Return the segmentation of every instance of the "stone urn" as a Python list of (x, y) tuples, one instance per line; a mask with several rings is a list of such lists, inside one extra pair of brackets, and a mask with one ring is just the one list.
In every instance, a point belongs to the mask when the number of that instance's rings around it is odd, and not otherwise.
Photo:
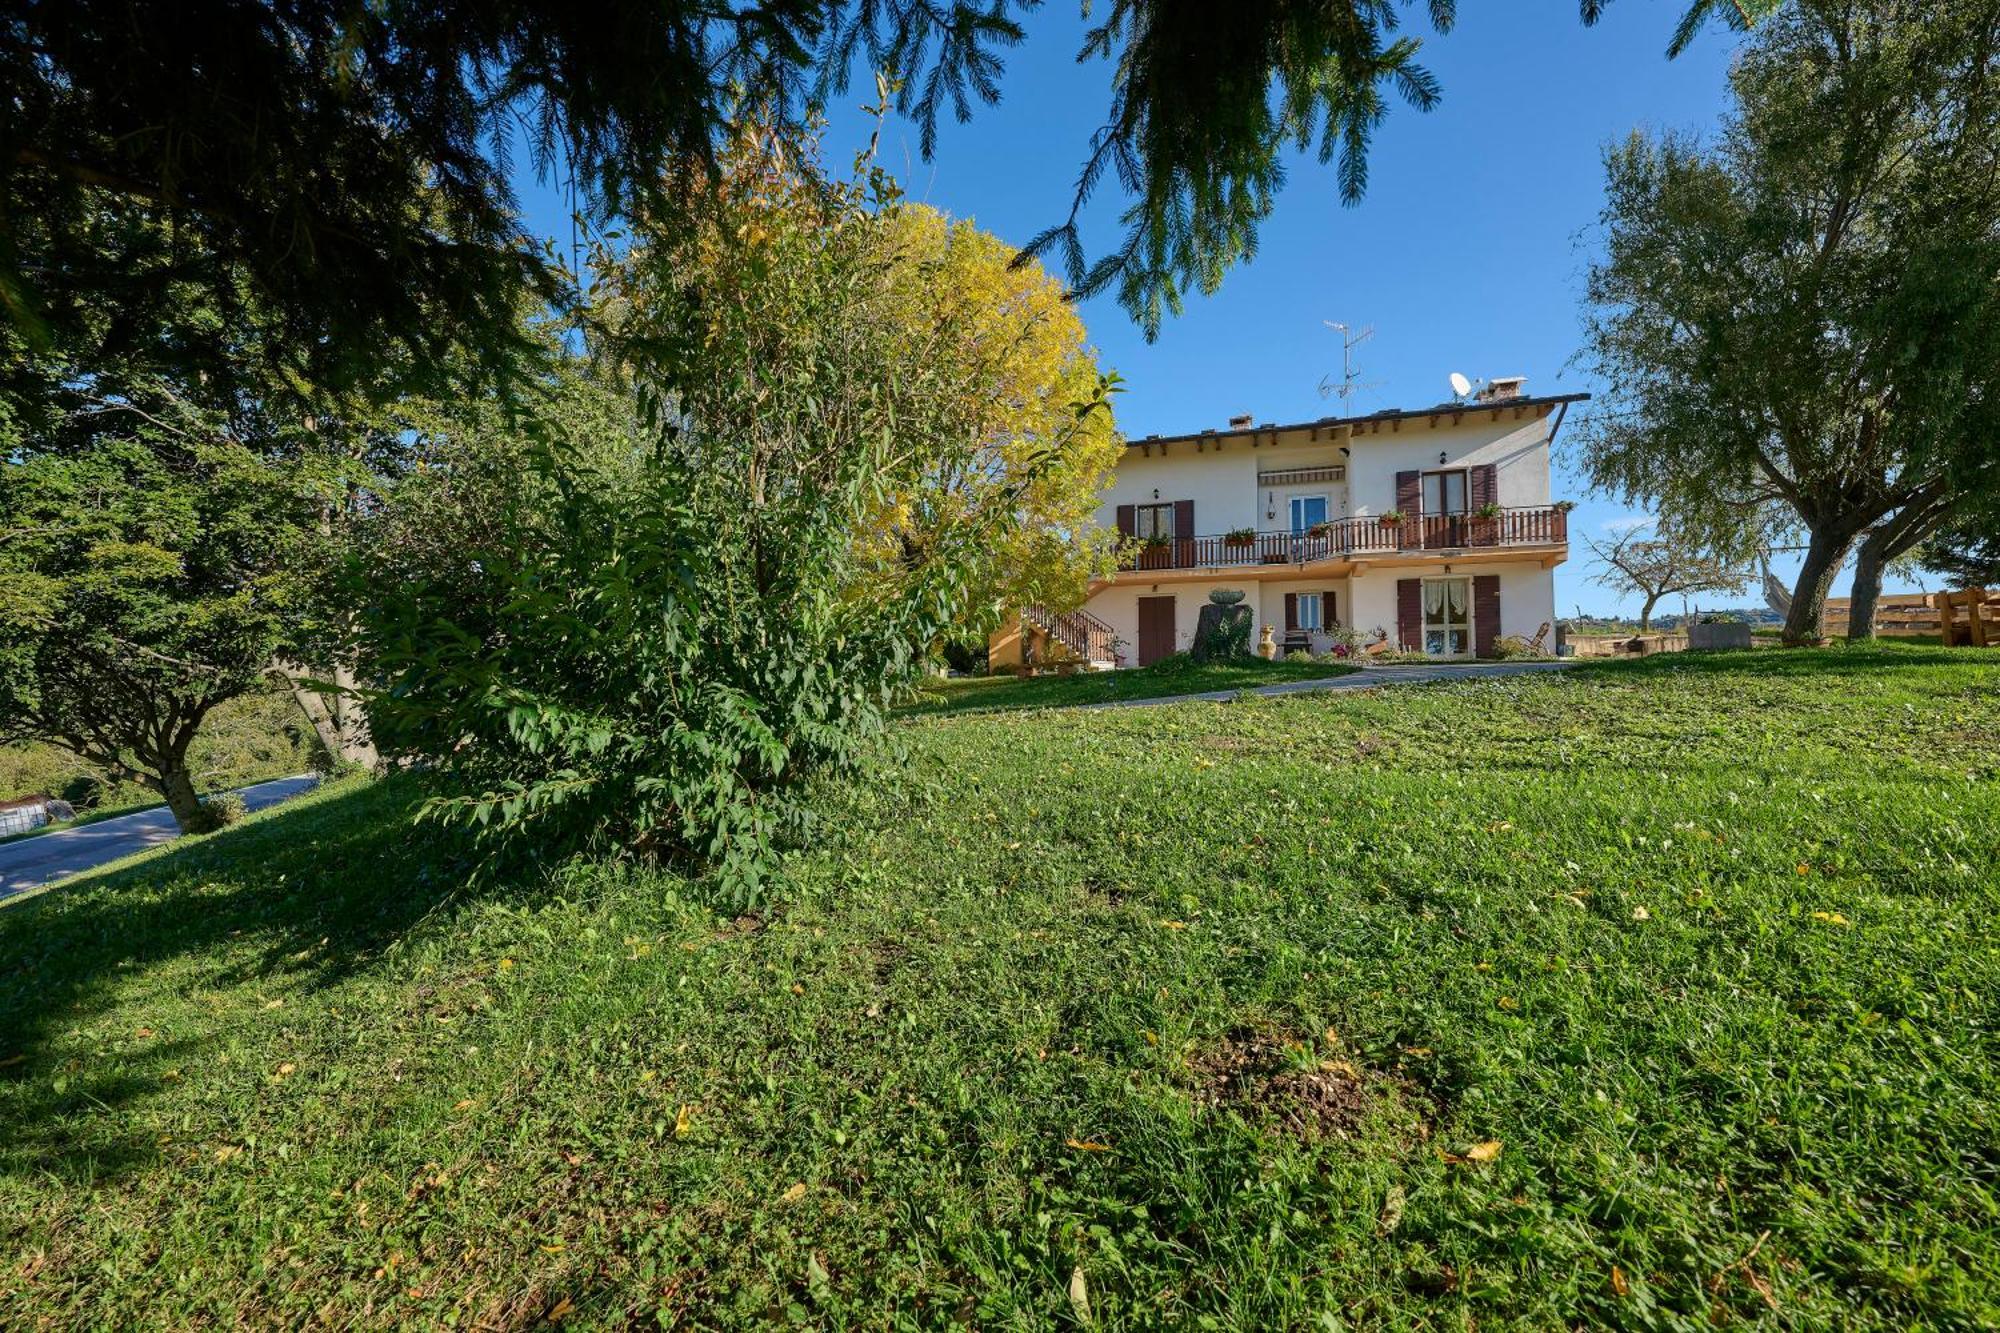
[(1262, 627), (1260, 640), (1257, 647), (1257, 652), (1260, 657), (1267, 661), (1275, 660), (1278, 650), (1274, 635), (1274, 626), (1267, 624)]

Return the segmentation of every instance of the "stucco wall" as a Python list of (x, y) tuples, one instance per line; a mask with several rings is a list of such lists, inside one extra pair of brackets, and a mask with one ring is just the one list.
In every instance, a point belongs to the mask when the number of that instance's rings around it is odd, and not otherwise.
[(1282, 597), (1273, 602), (1268, 591), (1260, 599), (1260, 584), (1253, 581), (1231, 581), (1223, 577), (1213, 582), (1164, 583), (1157, 586), (1142, 584), (1120, 584), (1101, 591), (1089, 600), (1084, 609), (1111, 626), (1118, 640), (1119, 664), (1124, 667), (1138, 665), (1138, 598), (1149, 596), (1171, 596), (1175, 598), (1175, 650), (1184, 651), (1191, 647), (1201, 606), (1207, 603), (1210, 590), (1217, 588), (1235, 588), (1245, 592), (1244, 604), (1252, 608), (1253, 624), (1259, 627), (1272, 621), (1265, 608), (1275, 605), (1279, 624), (1282, 620)]
[[(1529, 565), (1452, 560), (1448, 576), (1440, 569), (1376, 570), (1348, 581), (1354, 627), (1367, 634), (1380, 627), (1394, 640), (1398, 633), (1396, 595), (1397, 580), (1408, 577), (1465, 577), (1497, 573), (1500, 577), (1500, 635), (1532, 638), (1543, 622), (1554, 622), (1553, 571)], [(1543, 645), (1552, 650), (1553, 633)], [(1422, 645), (1409, 645), (1413, 651)]]
[(1171, 454), (1149, 458), (1129, 449), (1116, 472), (1113, 485), (1099, 510), (1099, 524), (1115, 530), (1117, 507), (1122, 504), (1142, 505), (1192, 499), (1195, 503), (1194, 532), (1188, 536), (1221, 534), (1243, 526), (1264, 530), (1255, 483), (1255, 453), (1246, 442), (1198, 453), (1193, 442), (1174, 445)]
[[(1362, 426), (1350, 437), (1312, 441), (1308, 430), (1260, 436), (1261, 446), (1242, 435), (1204, 441), (1182, 440), (1155, 446), (1151, 457), (1139, 446), (1126, 450), (1099, 512), (1100, 525), (1115, 528), (1117, 506), (1194, 500), (1196, 535), (1215, 535), (1246, 526), (1261, 532), (1289, 529), (1289, 498), (1295, 494), (1327, 494), (1331, 518), (1379, 514), (1396, 506), (1395, 475), (1400, 471), (1495, 465), (1498, 503), (1506, 507), (1544, 506), (1551, 502), (1551, 473), (1546, 440), (1553, 417), (1547, 413), (1517, 416), (1504, 405), (1496, 422), (1490, 408), (1470, 407), (1455, 425), (1445, 413), (1434, 428), (1424, 416), (1373, 429)], [(1316, 482), (1283, 487), (1259, 486), (1259, 472), (1330, 465), (1346, 468), (1346, 482)]]
[(1406, 470), (1432, 471), (1489, 464), (1496, 465), (1497, 501), (1502, 507), (1539, 506), (1550, 504), (1550, 466), (1546, 442), (1550, 420), (1527, 417), (1517, 421), (1504, 409), (1501, 422), (1493, 422), (1488, 411), (1474, 411), (1456, 428), (1445, 423), (1433, 430), (1421, 421), (1404, 421), (1399, 432), (1361, 433), (1352, 443), (1348, 479), (1356, 515), (1379, 514), (1396, 506), (1396, 473)]

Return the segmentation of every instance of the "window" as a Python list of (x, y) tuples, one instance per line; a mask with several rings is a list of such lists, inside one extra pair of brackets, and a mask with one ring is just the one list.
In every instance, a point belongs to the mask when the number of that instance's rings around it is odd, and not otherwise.
[(1323, 495), (1293, 496), (1290, 501), (1291, 531), (1296, 534), (1304, 533), (1314, 526), (1328, 521), (1328, 498)]
[(1174, 506), (1170, 503), (1136, 506), (1134, 534), (1140, 541), (1156, 538), (1171, 539), (1175, 537), (1173, 517)]
[(1296, 594), (1296, 611), (1297, 629), (1315, 631), (1324, 628), (1322, 618), (1322, 594), (1314, 592)]
[(1427, 473), (1423, 478), (1423, 511), (1425, 515), (1444, 515), (1463, 514), (1467, 512), (1467, 473), (1463, 470)]
[(1425, 654), (1441, 657), (1461, 657), (1469, 655), (1471, 647), (1470, 604), (1470, 580), (1462, 578), (1426, 580), (1423, 584), (1423, 641)]

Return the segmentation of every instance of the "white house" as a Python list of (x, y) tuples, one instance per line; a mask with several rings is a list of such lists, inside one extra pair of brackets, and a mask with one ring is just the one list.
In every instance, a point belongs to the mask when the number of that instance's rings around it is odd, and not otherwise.
[(1102, 665), (1143, 666), (1191, 645), (1201, 607), (1215, 588), (1241, 590), (1258, 626), (1271, 625), (1281, 645), (1324, 648), (1326, 627), (1342, 625), (1439, 658), (1485, 656), (1499, 636), (1533, 637), (1554, 619), (1553, 569), (1567, 558), (1567, 509), (1551, 496), (1550, 445), (1569, 405), (1587, 394), (1527, 396), (1519, 378), (1494, 380), (1476, 396), (1431, 407), (1279, 425), (1235, 418), (1228, 429), (1129, 441), (1097, 520), (1129, 537), (1119, 573), (1095, 584), (1082, 611), (1060, 616), (1029, 608), (988, 645), (995, 666), (1022, 660), (1024, 623), (1030, 640)]

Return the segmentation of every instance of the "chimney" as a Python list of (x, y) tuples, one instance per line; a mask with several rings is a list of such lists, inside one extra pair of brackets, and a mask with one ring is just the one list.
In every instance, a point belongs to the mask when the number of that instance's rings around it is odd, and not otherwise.
[(1484, 403), (1491, 403), (1508, 401), (1524, 397), (1525, 376), (1492, 377), (1475, 395), (1475, 400)]
[(1228, 426), (1233, 430), (1246, 430), (1250, 428), (1253, 421), (1253, 413), (1243, 413), (1230, 417)]

